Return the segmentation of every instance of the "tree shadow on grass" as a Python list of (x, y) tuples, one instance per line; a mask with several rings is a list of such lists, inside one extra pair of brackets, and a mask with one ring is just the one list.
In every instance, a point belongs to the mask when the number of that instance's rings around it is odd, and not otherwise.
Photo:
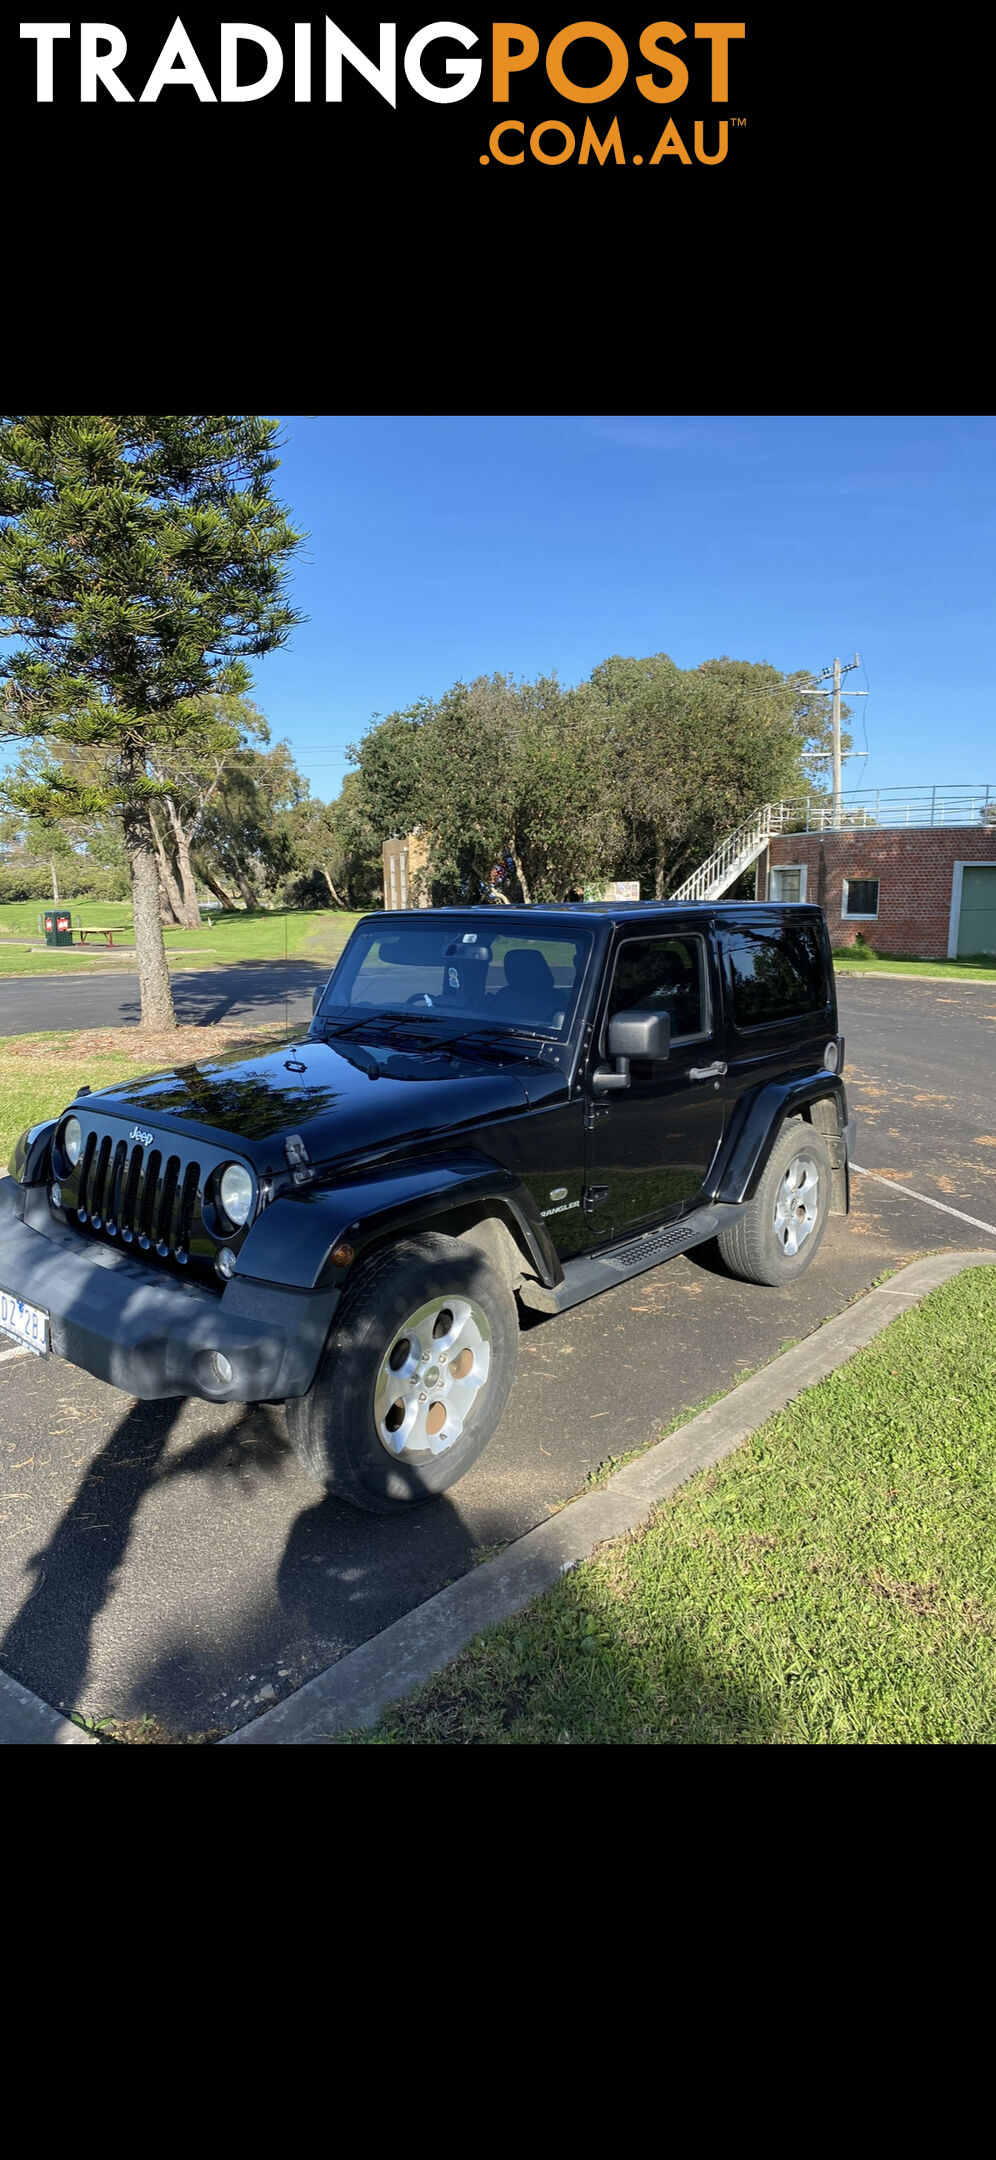
[(392, 1705), (371, 1734), (341, 1736), (400, 1745), (766, 1745), (779, 1738), (779, 1712), (745, 1676), (704, 1655), (701, 1642), (672, 1619), (637, 1632), (627, 1606), (606, 1610), (604, 1598), (590, 1578), (570, 1574), (521, 1613), (479, 1639), (416, 1696)]

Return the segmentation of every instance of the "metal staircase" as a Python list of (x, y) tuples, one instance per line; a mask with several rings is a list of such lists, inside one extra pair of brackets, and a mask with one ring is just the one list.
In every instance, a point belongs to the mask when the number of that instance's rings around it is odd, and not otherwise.
[(772, 836), (781, 833), (790, 823), (797, 825), (806, 807), (796, 801), (763, 804), (747, 822), (726, 837), (692, 875), (669, 896), (673, 900), (709, 901), (720, 897), (746, 869), (756, 862)]
[(791, 830), (801, 834), (833, 832), (845, 829), (948, 826), (996, 828), (996, 786), (992, 783), (850, 793), (834, 799), (822, 793), (795, 800), (762, 804), (747, 822), (723, 839), (709, 857), (669, 896), (677, 901), (718, 899), (758, 858), (772, 836)]

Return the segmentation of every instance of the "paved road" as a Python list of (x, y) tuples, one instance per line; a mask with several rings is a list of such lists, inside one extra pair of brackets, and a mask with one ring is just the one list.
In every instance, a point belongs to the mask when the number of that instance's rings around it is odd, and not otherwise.
[[(986, 1244), (981, 1231), (867, 1177), (857, 1177), (851, 1218), (832, 1221), (818, 1262), (793, 1292), (758, 1289), (716, 1273), (704, 1255), (684, 1256), (559, 1318), (526, 1325), (515, 1389), (503, 1425), (479, 1467), (448, 1498), (397, 1522), (362, 1516), (321, 1498), (289, 1452), (282, 1411), (191, 1403), (138, 1404), (71, 1368), (18, 1356), (0, 1363), (0, 1538), (0, 1666), (57, 1707), (132, 1718), (149, 1711), (177, 1733), (233, 1728), (465, 1571), (488, 1548), (520, 1535), (573, 1493), (597, 1464), (655, 1436), (660, 1426), (821, 1324), (886, 1269), (924, 1251)], [(996, 1236), (996, 987), (862, 981), (840, 985), (849, 1090), (860, 1121), (859, 1162), (990, 1223)]]
[(847, 1035), (847, 1087), (861, 1113), (858, 1161), (928, 1193), (936, 1199), (992, 1221), (996, 1215), (996, 983), (935, 984), (888, 980), (848, 980), (839, 990), (841, 1025)]
[[(259, 961), (186, 971), (170, 970), (178, 1021), (184, 1024), (248, 1021), (254, 1023), (282, 1019), (286, 1006), (289, 1026), (311, 1016), (313, 990), (327, 982), (333, 962), (295, 960), (286, 962)], [(13, 977), (0, 979), (0, 1036), (62, 1028), (103, 1027), (138, 1024), (140, 1017), (139, 981), (136, 973), (106, 970), (87, 975), (68, 974), (60, 977)]]

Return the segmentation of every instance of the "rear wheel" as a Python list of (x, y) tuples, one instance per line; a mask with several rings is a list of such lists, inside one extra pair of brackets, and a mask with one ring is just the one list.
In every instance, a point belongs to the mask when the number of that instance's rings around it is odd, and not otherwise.
[(518, 1318), (513, 1294), (490, 1260), (455, 1239), (432, 1233), (387, 1248), (366, 1264), (349, 1287), (308, 1395), (286, 1403), (289, 1437), (302, 1464), (332, 1495), (365, 1510), (383, 1513), (437, 1496), (460, 1479), (483, 1452), (501, 1418), (514, 1376), (518, 1345)]
[(786, 1125), (778, 1135), (754, 1196), (737, 1222), (717, 1239), (721, 1253), (730, 1272), (742, 1279), (770, 1286), (790, 1283), (810, 1267), (825, 1233), (831, 1198), (831, 1165), (824, 1140), (808, 1123), (797, 1119)]

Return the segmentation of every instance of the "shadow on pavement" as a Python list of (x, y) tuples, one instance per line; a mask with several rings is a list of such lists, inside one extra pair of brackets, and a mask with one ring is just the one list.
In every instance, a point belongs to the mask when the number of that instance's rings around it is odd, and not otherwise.
[[(60, 1519), (47, 1545), (32, 1555), (28, 1564), (34, 1583), (0, 1642), (0, 1667), (57, 1707), (69, 1712), (77, 1707), (87, 1675), (93, 1626), (114, 1587), (127, 1552), (134, 1517), (152, 1482), (181, 1405), (175, 1401), (132, 1405), (88, 1467), (75, 1497)], [(58, 1692), (53, 1697), (51, 1676), (56, 1675)]]
[(129, 1682), (134, 1704), (176, 1731), (196, 1731), (217, 1736), (245, 1725), (378, 1633), (386, 1618), (382, 1610), (385, 1576), (397, 1570), (406, 1584), (402, 1610), (411, 1611), (439, 1590), (441, 1567), (456, 1581), (473, 1564), (474, 1544), (456, 1509), (445, 1496), (396, 1519), (365, 1515), (326, 1496), (319, 1495), (293, 1522), (275, 1576), (245, 1597), (229, 1596), (209, 1639), (202, 1635), (194, 1642), (177, 1627), (164, 1627), (158, 1652)]
[[(261, 1486), (303, 1478), (287, 1440), (282, 1408), (252, 1404), (186, 1443), (181, 1429), (187, 1402), (131, 1402), (102, 1447), (85, 1463), (77, 1491), (44, 1544), (24, 1563), (32, 1584), (0, 1641), (0, 1668), (59, 1710), (128, 1721), (152, 1716), (164, 1730), (182, 1734), (234, 1729), (375, 1634), (385, 1622), (384, 1594), (395, 1597), (398, 1574), (406, 1585), (402, 1609), (409, 1610), (473, 1564), (474, 1543), (455, 1508), (444, 1498), (395, 1519), (366, 1515), (304, 1487), (314, 1498), (292, 1521), (282, 1550), (274, 1548), (272, 1510), (261, 1503)], [(150, 1567), (153, 1604), (139, 1601), (146, 1637), (95, 1642), (99, 1622), (121, 1586), (124, 1571)], [(199, 1500), (179, 1490), (186, 1480), (201, 1484)]]
[[(285, 964), (264, 961), (229, 964), (226, 968), (173, 974), (172, 983), (177, 1020), (182, 1024), (215, 1024), (231, 1018), (280, 1017), (282, 1004), (293, 1008), (289, 1019), (300, 1019), (302, 1009), (310, 1021), (312, 991), (325, 985), (332, 966), (296, 961)], [(122, 1024), (140, 1020), (140, 1002), (137, 994), (121, 1001)]]
[[(279, 1020), (287, 1013), (289, 1025), (306, 1026), (311, 1016), (312, 991), (325, 986), (334, 962), (293, 960), (238, 962), (197, 970), (171, 971), (175, 1008), (180, 1024), (211, 1024), (226, 1020)], [(51, 1029), (139, 1025), (141, 1014), (138, 978), (132, 973), (118, 978), (104, 971), (88, 976), (69, 974), (49, 978), (11, 976), (0, 981), (0, 1036)]]

